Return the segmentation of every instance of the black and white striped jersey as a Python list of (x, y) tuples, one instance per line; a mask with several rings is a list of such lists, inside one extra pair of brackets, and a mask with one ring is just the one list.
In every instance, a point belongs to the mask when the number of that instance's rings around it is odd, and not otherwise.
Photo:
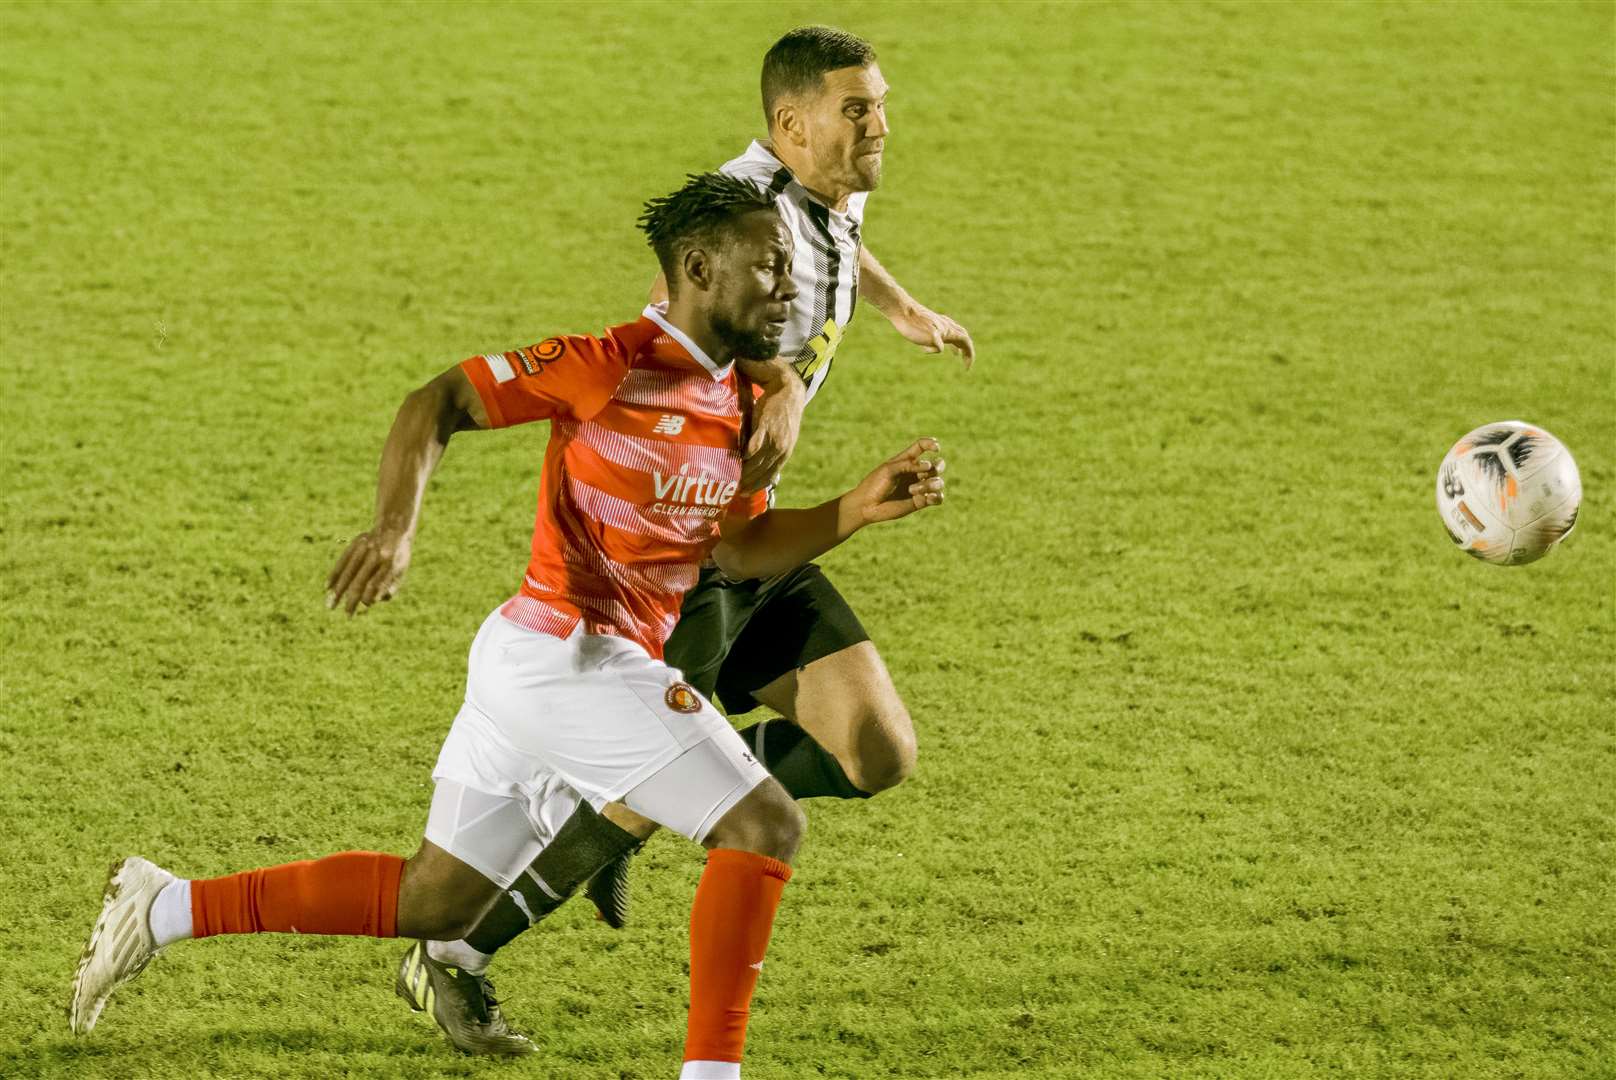
[(808, 193), (764, 144), (754, 140), (744, 154), (720, 166), (723, 173), (753, 181), (776, 191), (779, 212), (795, 238), (795, 254), (792, 276), (798, 291), (782, 337), (779, 355), (791, 361), (805, 382), (809, 401), (827, 379), (838, 346), (855, 310), (861, 225), (868, 192), (851, 195), (846, 212), (836, 212)]

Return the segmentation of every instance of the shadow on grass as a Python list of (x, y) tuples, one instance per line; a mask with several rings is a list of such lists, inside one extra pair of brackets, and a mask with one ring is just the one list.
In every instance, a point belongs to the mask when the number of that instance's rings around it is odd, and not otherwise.
[(174, 1026), (153, 1032), (99, 1032), (81, 1040), (68, 1034), (43, 1036), (20, 1047), (0, 1050), (0, 1077), (124, 1077), (329, 1075), (333, 1062), (343, 1063), (338, 1071), (358, 1075), (465, 1075), (479, 1072), (493, 1060), (463, 1057), (433, 1033), (403, 1028), (373, 1033), (339, 1027), (292, 1026), (223, 1026), (187, 1033)]

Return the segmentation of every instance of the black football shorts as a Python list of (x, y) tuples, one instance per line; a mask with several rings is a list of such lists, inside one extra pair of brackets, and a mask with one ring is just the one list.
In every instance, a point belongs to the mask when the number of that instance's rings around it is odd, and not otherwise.
[(733, 716), (748, 712), (759, 705), (751, 694), (783, 675), (869, 638), (854, 612), (817, 565), (810, 563), (773, 578), (733, 582), (714, 567), (703, 568), (697, 585), (684, 598), (679, 621), (665, 646), (665, 662), (681, 670), (687, 681)]

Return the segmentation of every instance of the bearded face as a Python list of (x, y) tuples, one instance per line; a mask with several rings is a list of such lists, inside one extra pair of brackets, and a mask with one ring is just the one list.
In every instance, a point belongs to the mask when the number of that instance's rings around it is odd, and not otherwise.
[(726, 348), (739, 358), (765, 360), (776, 357), (796, 290), (789, 277), (794, 248), (792, 235), (776, 212), (761, 211), (748, 215), (721, 255), (707, 315), (712, 330)]
[(880, 183), (885, 140), (889, 130), (885, 115), (885, 100), (888, 89), (877, 65), (860, 67), (841, 68), (824, 74), (819, 95), (804, 105), (803, 128), (809, 154), (821, 185), (849, 192), (873, 191)]

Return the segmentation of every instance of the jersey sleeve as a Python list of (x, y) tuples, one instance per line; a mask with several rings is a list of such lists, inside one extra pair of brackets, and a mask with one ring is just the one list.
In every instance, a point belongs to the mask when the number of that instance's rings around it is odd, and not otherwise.
[(602, 338), (585, 335), (553, 337), (522, 349), (475, 356), (460, 364), (487, 410), (490, 427), (497, 428), (559, 417), (587, 420), (605, 406), (631, 366), (627, 348), (612, 334)]
[(725, 510), (726, 517), (738, 523), (754, 520), (767, 511), (772, 503), (772, 494), (773, 490), (772, 486), (752, 493), (737, 493), (730, 501)]

